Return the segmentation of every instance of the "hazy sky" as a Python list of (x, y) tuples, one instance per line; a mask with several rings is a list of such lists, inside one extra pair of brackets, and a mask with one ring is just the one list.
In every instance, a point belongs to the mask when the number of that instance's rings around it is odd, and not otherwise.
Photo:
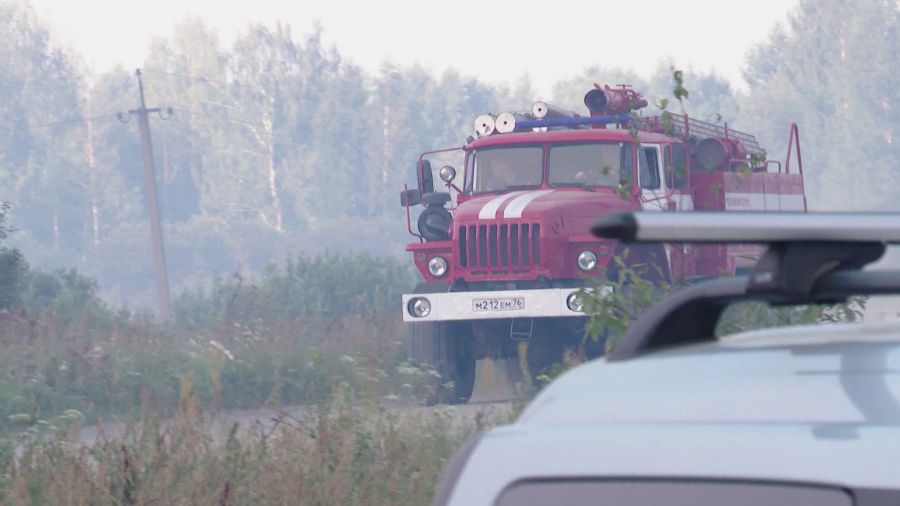
[(151, 39), (170, 35), (173, 24), (196, 15), (217, 31), (226, 45), (252, 21), (272, 25), (277, 21), (292, 25), (296, 38), (309, 31), (317, 20), (322, 25), (326, 42), (337, 46), (343, 56), (373, 71), (386, 59), (403, 65), (418, 62), (437, 74), (450, 67), (492, 83), (513, 82), (528, 72), (538, 90), (546, 92), (555, 80), (566, 77), (591, 64), (629, 68), (648, 76), (662, 58), (670, 58), (680, 66), (706, 70), (712, 69), (741, 87), (741, 69), (748, 49), (765, 39), (775, 24), (786, 20), (787, 13), (797, 5), (797, 0), (644, 0), (633, 2), (604, 0), (539, 2), (475, 0), (447, 2), (400, 0), (349, 0), (311, 1), (257, 0), (233, 2), (221, 0), (29, 0), (40, 16), (51, 25), (58, 43), (75, 48), (97, 72), (107, 70), (118, 63), (128, 68), (139, 67)]

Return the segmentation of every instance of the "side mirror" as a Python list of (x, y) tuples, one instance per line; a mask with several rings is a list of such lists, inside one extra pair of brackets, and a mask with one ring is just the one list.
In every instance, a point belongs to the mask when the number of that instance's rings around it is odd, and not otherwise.
[(434, 183), (431, 164), (429, 160), (420, 160), (418, 167), (419, 188), (422, 195), (434, 192)]
[(451, 166), (447, 165), (440, 168), (439, 175), (441, 180), (448, 184), (454, 180), (456, 176), (456, 170)]
[(417, 189), (411, 189), (401, 192), (400, 196), (401, 202), (401, 207), (411, 207), (420, 204), (422, 201), (422, 194), (420, 190), (416, 188)]

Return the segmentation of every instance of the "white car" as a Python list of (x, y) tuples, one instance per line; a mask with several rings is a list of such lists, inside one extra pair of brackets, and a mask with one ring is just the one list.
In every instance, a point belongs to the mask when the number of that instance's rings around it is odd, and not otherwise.
[(755, 300), (791, 304), (838, 301), (852, 295), (900, 293), (900, 272), (860, 271), (862, 266), (878, 258), (887, 244), (900, 242), (900, 219), (894, 215), (793, 215), (781, 233), (772, 224), (773, 217), (702, 215), (698, 218), (636, 213), (605, 220), (596, 232), (626, 240), (773, 242), (750, 276), (710, 281), (690, 286), (646, 313), (627, 333), (609, 356), (569, 370), (537, 396), (514, 424), (491, 430), (471, 440), (448, 465), (433, 502), (439, 505), (638, 505), (697, 506), (900, 505), (900, 322), (837, 324), (787, 327), (750, 332), (716, 340), (712, 331), (722, 312), (732, 301)]

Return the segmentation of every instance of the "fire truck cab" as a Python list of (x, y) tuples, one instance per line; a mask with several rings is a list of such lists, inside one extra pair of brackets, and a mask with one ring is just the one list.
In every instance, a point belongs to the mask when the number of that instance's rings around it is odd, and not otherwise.
[[(529, 112), (479, 116), (475, 122), (477, 138), (471, 137), (464, 146), (426, 152), (418, 159), (416, 188), (403, 190), (400, 201), (407, 210), (408, 229), (418, 240), (406, 246), (425, 281), (402, 297), (403, 320), (409, 324), (411, 361), (436, 372), (434, 401), (464, 402), (472, 398), (477, 375), (480, 387), (472, 400), (492, 400), (510, 396), (510, 384), (527, 383), (544, 368), (567, 358), (602, 354), (603, 344), (583, 340), (585, 317), (577, 293), (614, 269), (613, 259), (625, 246), (592, 236), (589, 225), (607, 213), (637, 210), (660, 212), (727, 211), (802, 211), (806, 210), (797, 129), (792, 125), (790, 145), (796, 147), (798, 170), (792, 173), (788, 162), (769, 161), (754, 137), (719, 125), (669, 113), (645, 117), (639, 114), (648, 102), (630, 88), (593, 87), (584, 97), (589, 114), (584, 116), (537, 101)], [(631, 248), (627, 261), (653, 263), (658, 276), (669, 282), (733, 274), (752, 261), (739, 246), (664, 243)], [(431, 167), (430, 155), (456, 149), (464, 151), (465, 165), (459, 175), (455, 167)], [(409, 210), (415, 204), (424, 206), (413, 232)]]

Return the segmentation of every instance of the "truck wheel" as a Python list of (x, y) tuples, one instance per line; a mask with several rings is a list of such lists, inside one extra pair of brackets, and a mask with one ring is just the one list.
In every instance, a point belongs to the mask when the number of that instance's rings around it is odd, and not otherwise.
[(429, 391), (426, 395), (426, 401), (430, 404), (441, 402), (452, 404), (465, 403), (470, 398), (474, 384), (475, 367), (474, 341), (469, 325), (462, 323), (448, 322), (409, 323), (409, 356), (414, 365), (426, 371), (434, 371), (438, 374), (429, 374)]

